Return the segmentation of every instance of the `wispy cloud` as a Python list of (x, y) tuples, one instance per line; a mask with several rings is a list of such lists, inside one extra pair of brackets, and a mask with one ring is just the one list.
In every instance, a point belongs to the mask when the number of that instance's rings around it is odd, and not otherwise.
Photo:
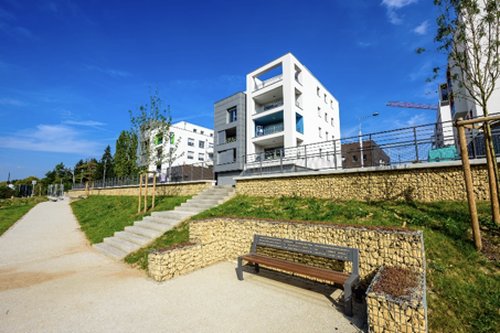
[(14, 23), (17, 18), (13, 13), (2, 8), (0, 8), (0, 32), (11, 37), (18, 37), (26, 39), (35, 39), (35, 35), (27, 28)]
[(104, 68), (99, 66), (91, 65), (84, 65), (84, 69), (88, 70), (93, 71), (99, 72), (115, 78), (124, 78), (132, 76), (133, 75), (129, 72), (122, 70), (115, 69), (109, 68)]
[(373, 43), (364, 41), (358, 41), (356, 44), (357, 46), (361, 48), (365, 48), (369, 47), (373, 45)]
[(0, 105), (9, 106), (25, 106), (28, 104), (20, 100), (11, 98), (0, 98)]
[(415, 70), (409, 73), (409, 79), (412, 81), (416, 81), (420, 80), (423, 81), (432, 75), (432, 64), (429, 60)]
[(62, 122), (64, 123), (62, 124), (70, 125), (86, 127), (91, 127), (96, 128), (101, 127), (106, 125), (105, 123), (97, 121), (91, 120), (79, 120), (81, 121), (75, 120), (66, 120)]
[(415, 28), (414, 28), (413, 32), (419, 35), (426, 35), (428, 31), (429, 25), (428, 21), (426, 20), (423, 22)]
[(19, 131), (9, 136), (0, 136), (0, 147), (21, 150), (48, 152), (54, 152), (59, 153), (96, 155), (100, 145), (96, 142), (85, 139), (79, 131), (69, 126), (63, 125), (53, 125), (41, 124), (33, 128)]
[(381, 4), (382, 5), (386, 7), (388, 19), (392, 24), (397, 25), (401, 24), (403, 22), (402, 18), (398, 12), (398, 10), (399, 10), (405, 7), (414, 3), (418, 2), (418, 0), (383, 0)]

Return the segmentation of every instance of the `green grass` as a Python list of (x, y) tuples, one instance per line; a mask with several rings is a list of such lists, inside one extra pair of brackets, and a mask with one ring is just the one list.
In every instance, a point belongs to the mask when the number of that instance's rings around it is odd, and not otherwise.
[[(415, 203), (395, 202), (378, 202), (368, 203), (352, 201), (346, 202), (290, 197), (268, 198), (238, 196), (224, 204), (197, 215), (192, 219), (198, 219), (221, 216), (316, 221), (322, 221), (340, 224), (390, 226), (395, 226), (423, 230), (426, 250), (429, 317), (429, 327), (431, 332), (497, 332), (500, 325), (500, 265), (498, 261), (487, 259), (485, 255), (475, 251), (471, 238), (468, 210), (466, 203), (460, 202)], [(500, 241), (500, 229), (490, 222), (488, 203), (479, 203), (478, 208), (483, 234), (483, 239), (498, 260)]]
[(17, 221), (23, 216), (32, 208), (39, 203), (47, 200), (46, 197), (35, 197), (31, 198), (22, 198), (4, 199), (0, 200), (0, 236), (4, 233)]
[[(93, 244), (102, 242), (105, 237), (110, 237), (117, 231), (121, 231), (127, 226), (132, 225), (134, 221), (140, 220), (144, 216), (150, 214), (137, 214), (137, 197), (133, 196), (91, 196), (86, 199), (82, 199), (71, 203), (73, 211), (79, 222), (82, 229), (90, 242)], [(171, 197), (165, 196), (163, 197), (157, 197), (155, 211), (171, 210), (190, 198), (186, 196), (177, 196)]]

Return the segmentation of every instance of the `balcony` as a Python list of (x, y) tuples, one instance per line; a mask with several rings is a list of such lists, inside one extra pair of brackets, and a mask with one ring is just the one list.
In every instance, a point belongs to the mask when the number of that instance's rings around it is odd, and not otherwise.
[(262, 126), (256, 126), (255, 135), (255, 137), (259, 137), (276, 133), (281, 132), (285, 129), (283, 123), (275, 123), (277, 124), (273, 124)]
[(281, 99), (263, 105), (255, 109), (257, 114), (260, 113), (268, 111), (279, 107), (283, 106), (283, 99)]
[(283, 76), (284, 75), (280, 74), (262, 81), (256, 79), (255, 82), (255, 91), (263, 88), (277, 82), (282, 80)]

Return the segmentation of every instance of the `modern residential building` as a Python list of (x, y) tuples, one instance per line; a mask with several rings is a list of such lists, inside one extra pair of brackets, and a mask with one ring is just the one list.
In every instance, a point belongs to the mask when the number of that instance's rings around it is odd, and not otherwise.
[[(172, 168), (175, 168), (177, 176), (185, 180), (184, 169), (180, 166), (189, 165), (194, 165), (207, 168), (212, 166), (213, 162), (213, 152), (214, 134), (212, 129), (207, 128), (184, 121), (170, 125), (169, 133), (164, 134), (154, 130), (150, 134), (151, 152), (155, 158), (151, 158), (149, 164), (149, 170), (159, 172), (162, 180), (167, 179), (170, 170), (173, 175)], [(180, 176), (178, 170), (183, 170)], [(196, 174), (200, 173), (196, 170)]]
[(216, 102), (214, 106), (214, 128), (215, 136), (214, 169), (215, 177), (218, 185), (235, 185), (234, 177), (238, 176), (243, 170), (246, 151), (245, 143), (246, 133), (246, 96), (244, 92), (240, 92)]
[[(317, 157), (315, 163), (323, 167), (335, 160), (340, 161), (340, 145), (336, 148), (333, 139), (339, 139), (340, 135), (339, 103), (331, 93), (313, 76), (311, 72), (290, 53), (289, 53), (247, 74), (246, 82), (246, 148), (247, 158), (245, 168), (252, 168), (259, 164), (262, 169), (262, 161), (265, 160), (268, 167), (278, 163), (282, 169), (284, 163), (296, 166), (304, 161), (293, 157), (308, 152), (301, 152), (300, 148), (309, 144), (321, 142), (331, 142), (332, 148), (325, 147), (326, 151), (336, 151), (337, 156), (333, 158)], [(313, 169), (313, 164), (309, 158), (309, 164), (301, 167), (308, 169)]]
[(439, 100), (436, 124), (435, 135), (435, 148), (441, 148), (456, 145), (456, 135), (452, 121), (452, 116), (450, 104), (450, 95), (448, 86), (447, 82), (439, 85)]
[[(367, 140), (362, 142), (362, 147), (359, 142), (355, 142), (343, 144), (341, 145), (342, 159), (342, 168), (354, 168), (378, 166), (389, 165), (390, 163), (390, 157), (380, 147), (375, 141), (371, 140)], [(363, 157), (363, 165), (361, 162), (361, 154)]]

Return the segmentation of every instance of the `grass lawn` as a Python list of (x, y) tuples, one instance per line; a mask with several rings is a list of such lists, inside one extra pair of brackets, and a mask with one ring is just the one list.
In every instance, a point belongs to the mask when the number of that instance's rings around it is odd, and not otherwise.
[(23, 216), (32, 208), (39, 203), (47, 200), (46, 197), (35, 197), (31, 198), (22, 198), (4, 199), (0, 200), (0, 236), (4, 233), (17, 221)]
[[(500, 241), (500, 229), (491, 223), (489, 217), (490, 210), (487, 202), (478, 204), (483, 239), (486, 249), (485, 253), (477, 253), (472, 244), (467, 204), (462, 202), (415, 203), (397, 202), (375, 202), (369, 203), (353, 201), (343, 202), (292, 197), (270, 198), (237, 196), (224, 204), (197, 215), (192, 219), (199, 219), (213, 217), (249, 217), (285, 220), (324, 221), (339, 224), (394, 226), (423, 230), (426, 250), (429, 317), (429, 332), (497, 332), (500, 325), (500, 265), (499, 261)], [(147, 255), (150, 251), (188, 240), (188, 226), (186, 224), (168, 232), (152, 245), (128, 256), (125, 261), (147, 269)]]
[[(86, 199), (77, 200), (71, 203), (73, 211), (79, 222), (82, 229), (92, 244), (102, 242), (105, 237), (110, 237), (117, 231), (121, 231), (127, 226), (132, 225), (136, 220), (141, 220), (143, 216), (151, 214), (137, 214), (137, 197), (133, 196), (91, 196)], [(155, 211), (171, 210), (191, 197), (186, 196), (165, 196), (156, 198), (156, 202)]]

